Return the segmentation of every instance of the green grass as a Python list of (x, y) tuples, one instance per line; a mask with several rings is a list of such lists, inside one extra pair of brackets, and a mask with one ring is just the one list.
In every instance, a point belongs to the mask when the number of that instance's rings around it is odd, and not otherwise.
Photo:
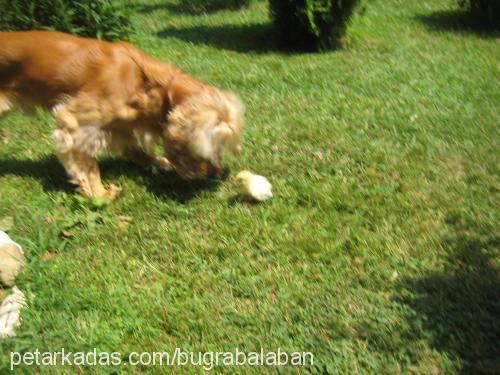
[[(253, 2), (250, 9), (193, 15), (173, 1), (141, 1), (135, 8), (133, 42), (150, 54), (173, 63), (210, 84), (235, 90), (245, 102), (247, 114), (243, 157), (228, 162), (232, 173), (245, 168), (264, 174), (274, 183), (275, 198), (262, 206), (236, 201), (231, 179), (215, 184), (188, 184), (170, 176), (150, 173), (119, 159), (106, 158), (101, 162), (105, 182), (119, 183), (124, 190), (114, 204), (100, 209), (78, 198), (65, 181), (64, 171), (55, 159), (50, 137), (53, 122), (44, 114), (32, 119), (14, 113), (0, 122), (0, 217), (15, 217), (11, 236), (25, 247), (30, 264), (17, 285), (30, 297), (17, 337), (0, 341), (0, 370), (8, 369), (10, 350), (71, 350), (130, 351), (189, 350), (265, 350), (310, 351), (316, 356), (312, 373), (447, 373), (498, 372), (499, 302), (499, 168), (500, 72), (498, 35), (480, 34), (464, 28), (454, 0), (370, 0), (352, 22), (348, 49), (324, 54), (284, 54), (273, 48), (265, 2)], [(121, 372), (167, 372), (171, 369), (122, 367)], [(119, 215), (133, 217), (128, 227), (120, 223)], [(264, 369), (244, 367), (244, 373), (260, 373)], [(73, 234), (68, 240), (59, 235), (61, 228)], [(41, 256), (48, 250), (54, 255), (44, 263)], [(54, 368), (37, 368), (40, 372), (53, 373)], [(58, 368), (62, 372), (73, 373), (74, 368)]]

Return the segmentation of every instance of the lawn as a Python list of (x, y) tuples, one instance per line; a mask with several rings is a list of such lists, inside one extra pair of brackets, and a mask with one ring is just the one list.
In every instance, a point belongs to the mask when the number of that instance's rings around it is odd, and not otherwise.
[[(352, 20), (347, 49), (323, 54), (294, 54), (278, 51), (271, 37), (266, 2), (256, 1), (246, 10), (193, 15), (179, 0), (135, 0), (133, 42), (150, 55), (171, 62), (208, 83), (236, 91), (247, 107), (243, 156), (227, 162), (232, 175), (245, 168), (267, 176), (274, 185), (274, 199), (260, 206), (237, 200), (232, 179), (195, 184), (141, 168), (119, 158), (104, 157), (101, 162), (104, 181), (118, 183), (123, 189), (117, 200), (106, 208), (79, 198), (68, 183), (51, 145), (52, 120), (44, 113), (32, 118), (13, 113), (0, 121), (0, 220), (14, 218), (11, 236), (25, 248), (29, 264), (17, 283), (30, 302), (17, 336), (0, 342), (0, 373), (9, 368), (9, 351), (89, 351), (93, 350), (116, 352), (183, 350), (203, 351), (260, 350), (308, 351), (314, 353), (314, 365), (305, 369), (314, 373), (493, 373), (499, 371), (500, 304), (499, 197), (500, 46), (498, 35), (465, 29), (454, 0), (370, 0)], [(121, 366), (120, 373), (168, 373), (172, 368)], [(73, 373), (76, 368), (37, 367), (40, 373)], [(244, 373), (274, 372), (273, 368), (239, 368)], [(111, 372), (117, 368), (81, 368), (81, 370)], [(229, 373), (236, 369), (218, 367), (215, 371)], [(281, 372), (300, 371), (286, 366)]]

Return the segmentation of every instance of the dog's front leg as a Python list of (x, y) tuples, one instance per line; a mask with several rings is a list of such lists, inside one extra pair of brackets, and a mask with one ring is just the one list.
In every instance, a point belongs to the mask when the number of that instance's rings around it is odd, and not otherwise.
[(100, 181), (100, 176), (98, 166), (96, 160), (80, 152), (72, 150), (66, 152), (58, 152), (58, 158), (63, 165), (69, 178), (71, 183), (77, 186), (77, 190), (83, 195), (87, 197), (100, 196), (104, 196), (106, 192)]
[(78, 120), (67, 111), (63, 109), (55, 112), (55, 116), (58, 123), (59, 127), (54, 133), (54, 138), (59, 159), (63, 165), (70, 179), (70, 182), (76, 185), (79, 192), (86, 197), (104, 197), (110, 200), (114, 199), (119, 190), (115, 185), (111, 185), (109, 189), (105, 189), (101, 181), (99, 167), (95, 158), (79, 148), (78, 143), (75, 144), (75, 135), (78, 134)]
[(119, 190), (118, 186), (112, 185), (107, 189), (104, 188), (101, 179), (98, 164), (96, 159), (79, 151), (71, 150), (68, 152), (62, 152), (58, 153), (59, 159), (63, 165), (70, 179), (70, 182), (77, 186), (77, 191), (87, 197), (104, 197), (111, 201), (114, 199)]

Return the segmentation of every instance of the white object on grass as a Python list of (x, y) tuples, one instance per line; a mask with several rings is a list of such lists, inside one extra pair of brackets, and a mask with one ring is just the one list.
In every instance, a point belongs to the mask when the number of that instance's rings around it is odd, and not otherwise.
[(24, 267), (25, 263), (25, 259), (23, 250), (20, 245), (11, 240), (9, 236), (4, 232), (0, 230), (0, 283), (8, 287), (13, 286), (17, 275)]
[(15, 286), (12, 289), (12, 293), (4, 299), (0, 306), (0, 338), (4, 338), (14, 336), (14, 332), (15, 328), (19, 326), (21, 322), (20, 313), (21, 309), (26, 306), (25, 297), (23, 293)]
[(18, 247), (21, 252), (23, 252), (23, 251), (20, 245), (14, 242), (8, 235), (8, 234), (0, 230), (0, 248), (5, 245), (9, 244), (13, 244), (17, 247)]
[(264, 201), (269, 199), (273, 196), (272, 191), (272, 186), (268, 180), (265, 177), (251, 173), (250, 171), (245, 170), (240, 172), (236, 175), (236, 179), (240, 182), (244, 192), (247, 195), (258, 201)]

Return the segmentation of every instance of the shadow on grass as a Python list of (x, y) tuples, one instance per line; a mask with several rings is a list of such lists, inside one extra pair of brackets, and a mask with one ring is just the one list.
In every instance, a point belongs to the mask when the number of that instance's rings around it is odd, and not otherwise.
[(272, 35), (271, 28), (272, 24), (253, 24), (249, 25), (196, 26), (180, 28), (167, 28), (157, 33), (158, 36), (163, 38), (172, 37), (197, 44), (203, 45), (207, 45), (222, 49), (230, 50), (238, 52), (252, 53), (286, 52), (281, 50)]
[(465, 374), (474, 373), (497, 373), (500, 368), (499, 352), (500, 322), (500, 272), (494, 263), (500, 243), (500, 239), (492, 231), (488, 232), (475, 223), (467, 223), (458, 215), (447, 220), (449, 230), (442, 243), (444, 248), (449, 251), (449, 256), (444, 270), (420, 278), (404, 280), (402, 289), (409, 291), (412, 297), (404, 297), (401, 301), (417, 314), (408, 320), (413, 332), (417, 332), (422, 329), (428, 333), (428, 340), (434, 349), (460, 359), (462, 363), (461, 372)]
[[(125, 176), (133, 180), (138, 184), (145, 184), (150, 192), (156, 196), (168, 198), (183, 203), (197, 196), (200, 191), (215, 191), (222, 179), (226, 179), (228, 175), (227, 170), (222, 178), (203, 181), (186, 181), (181, 179), (173, 172), (160, 172), (154, 173), (151, 171), (136, 165), (129, 161), (121, 159), (108, 158), (99, 161), (102, 176), (108, 180), (121, 176)], [(24, 176), (34, 178), (40, 181), (45, 191), (57, 191), (74, 192), (73, 186), (67, 182), (67, 178), (64, 169), (55, 156), (51, 155), (38, 160), (0, 159), (0, 176), (10, 174), (23, 177)]]
[(0, 158), (0, 176), (10, 175), (33, 178), (39, 180), (46, 191), (62, 191), (69, 192), (73, 191), (72, 186), (67, 182), (67, 178), (64, 170), (62, 166), (55, 156), (46, 156), (38, 160), (31, 160), (9, 159)]
[(257, 206), (262, 204), (262, 202), (260, 202), (247, 196), (240, 193), (237, 193), (228, 199), (228, 203), (231, 207), (232, 206), (243, 204), (254, 206)]
[(500, 33), (487, 27), (477, 16), (472, 15), (468, 12), (463, 10), (448, 10), (446, 11), (441, 11), (428, 14), (423, 14), (415, 16), (414, 19), (433, 31), (450, 31), (476, 34), (483, 37), (498, 37)]

